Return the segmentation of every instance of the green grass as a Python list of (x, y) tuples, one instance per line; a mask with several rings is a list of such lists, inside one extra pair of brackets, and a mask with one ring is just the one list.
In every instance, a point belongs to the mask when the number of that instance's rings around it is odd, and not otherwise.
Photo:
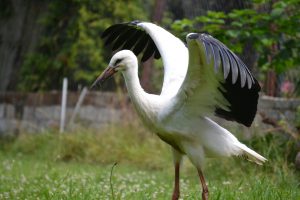
[[(55, 132), (49, 132), (41, 134), (22, 134), (16, 138), (1, 138), (0, 143), (0, 199), (114, 199), (145, 199), (170, 199), (173, 187), (173, 169), (170, 148), (159, 140), (156, 136), (135, 125), (135, 126), (112, 127), (106, 128), (98, 133), (91, 131), (81, 130), (60, 135)], [(269, 159), (268, 163), (262, 167), (238, 158), (216, 159), (208, 159), (204, 171), (209, 187), (211, 199), (219, 200), (236, 199), (248, 200), (267, 199), (277, 200), (286, 199), (296, 200), (300, 199), (300, 174), (294, 170), (293, 164), (289, 160), (293, 153), (290, 141), (278, 136), (270, 135), (262, 138), (255, 138), (250, 141), (244, 141)], [(181, 199), (201, 199), (201, 193), (196, 171), (189, 161), (185, 160), (182, 167), (181, 176)], [(117, 162), (112, 175), (112, 180), (110, 183), (110, 176), (112, 165)], [(114, 193), (110, 193), (113, 187)]]

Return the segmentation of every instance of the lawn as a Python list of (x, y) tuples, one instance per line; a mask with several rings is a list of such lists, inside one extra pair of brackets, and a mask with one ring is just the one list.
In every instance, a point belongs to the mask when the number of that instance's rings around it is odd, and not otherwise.
[[(154, 135), (135, 125), (131, 126), (113, 127), (106, 128), (100, 132), (96, 132), (82, 129), (60, 135), (53, 131), (37, 134), (22, 134), (17, 137), (5, 137), (0, 140), (0, 199), (170, 199), (173, 185), (173, 172), (172, 159), (169, 147), (163, 143)], [(208, 159), (204, 171), (209, 186), (211, 199), (247, 199), (251, 200), (264, 199), (287, 199), (296, 200), (300, 199), (300, 175), (289, 160), (292, 145), (287, 138), (274, 134), (244, 142), (268, 158), (268, 163), (263, 166), (258, 166), (240, 158)], [(196, 171), (187, 159), (183, 163), (181, 174), (181, 199), (200, 199), (201, 194)]]

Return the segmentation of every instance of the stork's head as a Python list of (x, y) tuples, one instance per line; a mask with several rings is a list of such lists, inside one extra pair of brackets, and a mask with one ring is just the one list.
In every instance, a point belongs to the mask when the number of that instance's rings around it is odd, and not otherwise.
[(137, 59), (133, 52), (129, 50), (124, 50), (117, 52), (111, 59), (108, 66), (96, 80), (92, 85), (91, 88), (100, 83), (102, 83), (106, 80), (112, 76), (117, 72), (120, 71), (123, 73), (131, 70), (136, 68), (137, 66)]

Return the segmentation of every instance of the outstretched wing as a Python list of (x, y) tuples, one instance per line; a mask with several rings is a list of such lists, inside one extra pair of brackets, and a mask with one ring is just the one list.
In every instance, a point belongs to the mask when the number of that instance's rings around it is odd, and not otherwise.
[(187, 43), (189, 54), (189, 61), (188, 70), (184, 81), (177, 95), (177, 112), (181, 112), (190, 116), (196, 115), (199, 116), (204, 116), (210, 113), (214, 113), (219, 116), (228, 120), (233, 120), (245, 125), (246, 126), (250, 126), (256, 114), (258, 98), (258, 92), (260, 91), (260, 87), (257, 81), (252, 75), (246, 66), (238, 57), (221, 42), (209, 35), (203, 34), (192, 33), (187, 36)]
[(157, 59), (162, 57), (164, 68), (164, 77), (161, 95), (165, 95), (174, 96), (178, 91), (183, 81), (186, 74), (188, 63), (188, 51), (183, 42), (173, 35), (164, 29), (154, 24), (145, 22), (134, 21), (132, 22), (112, 25), (103, 32), (102, 37), (105, 38), (105, 45), (112, 43), (112, 50), (128, 49), (133, 51), (136, 56), (143, 54), (141, 61), (143, 62), (147, 60), (152, 56)]

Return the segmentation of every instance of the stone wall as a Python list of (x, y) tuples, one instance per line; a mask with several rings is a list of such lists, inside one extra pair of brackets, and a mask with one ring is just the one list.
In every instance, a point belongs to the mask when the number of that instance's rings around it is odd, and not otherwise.
[(279, 120), (288, 120), (286, 121), (292, 122), (295, 120), (297, 108), (300, 106), (300, 99), (291, 99), (281, 98), (275, 97), (263, 96), (259, 98), (258, 110), (259, 112), (266, 115), (268, 117), (278, 121)]
[[(0, 94), (0, 133), (17, 133), (21, 131), (34, 132), (38, 132), (45, 129), (59, 129), (60, 115), (61, 108), (60, 107), (61, 92), (51, 92), (49, 93), (10, 93)], [(75, 120), (75, 125), (96, 129), (108, 124), (124, 122), (132, 120), (136, 117), (131, 106), (130, 101), (127, 97), (123, 97), (114, 93), (102, 92), (89, 92), (86, 96)], [(277, 121), (284, 119), (291, 122), (295, 119), (296, 110), (300, 103), (300, 99), (291, 99), (277, 98), (262, 96), (259, 101), (258, 108), (258, 113), (262, 113), (267, 117)], [(77, 92), (69, 92), (67, 102), (67, 113), (66, 118), (67, 124), (73, 113), (80, 94)], [(258, 116), (256, 122), (260, 119)]]
[[(52, 92), (50, 93), (26, 93), (28, 94), (12, 93), (0, 94), (0, 133), (19, 133), (20, 131), (37, 132), (47, 129), (59, 129), (61, 108), (60, 105), (61, 93), (57, 92)], [(73, 126), (78, 125), (91, 128), (98, 128), (111, 123), (118, 123), (125, 118), (129, 120), (134, 117), (129, 101), (127, 97), (122, 98), (113, 93), (95, 92), (89, 92), (86, 96), (76, 116)], [(69, 92), (67, 100), (66, 121), (67, 128), (71, 128), (69, 122), (80, 94), (76, 92)]]

